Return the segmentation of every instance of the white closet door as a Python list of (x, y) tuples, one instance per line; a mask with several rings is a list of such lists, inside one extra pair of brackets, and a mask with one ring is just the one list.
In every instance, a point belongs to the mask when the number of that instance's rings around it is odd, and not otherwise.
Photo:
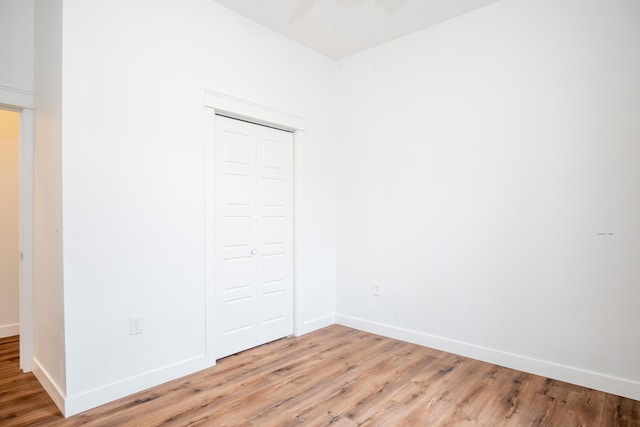
[(216, 197), (215, 224), (216, 232), (215, 295), (216, 359), (292, 334), (293, 330), (293, 139), (292, 133), (225, 117), (216, 116)]

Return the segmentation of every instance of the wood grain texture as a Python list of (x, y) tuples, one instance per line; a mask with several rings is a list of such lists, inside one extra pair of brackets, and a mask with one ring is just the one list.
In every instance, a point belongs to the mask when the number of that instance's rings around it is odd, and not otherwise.
[(329, 426), (342, 427), (365, 426), (550, 426), (628, 427), (640, 426), (640, 402), (537, 376), (340, 326), (335, 325), (298, 338), (287, 338), (219, 360), (217, 366), (136, 394), (72, 417), (64, 419), (32, 374), (19, 372), (18, 337), (0, 339), (0, 426)]

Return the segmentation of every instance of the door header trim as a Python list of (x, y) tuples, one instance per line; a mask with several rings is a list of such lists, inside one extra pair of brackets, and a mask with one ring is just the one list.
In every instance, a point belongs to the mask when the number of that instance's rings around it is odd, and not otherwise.
[(204, 103), (205, 107), (214, 109), (218, 112), (224, 115), (249, 121), (285, 130), (294, 131), (304, 131), (306, 127), (306, 121), (304, 117), (285, 111), (277, 109), (210, 90), (205, 90)]

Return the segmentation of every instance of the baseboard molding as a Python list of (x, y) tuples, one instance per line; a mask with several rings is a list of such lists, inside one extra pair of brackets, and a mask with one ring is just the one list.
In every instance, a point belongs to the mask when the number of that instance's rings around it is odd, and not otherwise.
[(4, 325), (0, 326), (0, 338), (4, 338), (12, 336), (19, 335), (20, 333), (20, 326), (19, 322), (14, 324)]
[(214, 358), (203, 355), (157, 369), (94, 389), (77, 394), (68, 396), (65, 401), (65, 406), (63, 414), (68, 417), (127, 396), (185, 376), (210, 367), (214, 366), (216, 363)]
[(336, 314), (336, 323), (344, 326), (424, 346), (526, 372), (629, 398), (640, 401), (640, 382), (616, 377), (515, 354), (436, 336), (413, 330), (401, 328), (347, 315)]
[(65, 395), (54, 380), (51, 377), (48, 372), (40, 363), (35, 356), (32, 360), (33, 373), (42, 386), (49, 395), (61, 412), (63, 414), (65, 414)]
[(335, 323), (335, 315), (333, 314), (320, 317), (303, 322), (301, 326), (296, 330), (295, 335), (300, 336), (323, 328), (331, 325)]
[(36, 358), (33, 358), (33, 373), (64, 416), (68, 417), (138, 392), (190, 374), (215, 365), (215, 360), (208, 357), (202, 356), (158, 369), (95, 389), (71, 396), (66, 396), (51, 377), (47, 371)]

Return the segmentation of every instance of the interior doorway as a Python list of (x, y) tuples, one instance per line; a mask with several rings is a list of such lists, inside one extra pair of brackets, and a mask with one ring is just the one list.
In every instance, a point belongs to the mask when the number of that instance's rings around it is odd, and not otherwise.
[(19, 113), (15, 111), (0, 109), (0, 338), (19, 335), (20, 315), (20, 274), (19, 191), (19, 150), (20, 134)]
[[(30, 372), (32, 368), (34, 341), (34, 241), (34, 114), (32, 102), (22, 102), (14, 106), (10, 101), (16, 97), (9, 96), (9, 103), (5, 100), (7, 91), (0, 93), (0, 131), (3, 135), (0, 139), (3, 146), (0, 153), (2, 168), (0, 174), (5, 173), (8, 177), (0, 177), (4, 182), (0, 186), (4, 186), (6, 201), (0, 202), (1, 215), (6, 215), (1, 221), (6, 220), (1, 239), (8, 241), (5, 248), (0, 249), (0, 254), (6, 262), (6, 266), (0, 267), (0, 275), (6, 270), (6, 290), (2, 289), (5, 282), (5, 275), (0, 286), (0, 300), (7, 296), (7, 306), (6, 319), (0, 316), (0, 334), (7, 336), (20, 334), (20, 368), (25, 372)], [(4, 307), (0, 301), (0, 311), (4, 311)], [(16, 287), (16, 269), (17, 271), (17, 291)], [(18, 101), (24, 101), (18, 96)]]

